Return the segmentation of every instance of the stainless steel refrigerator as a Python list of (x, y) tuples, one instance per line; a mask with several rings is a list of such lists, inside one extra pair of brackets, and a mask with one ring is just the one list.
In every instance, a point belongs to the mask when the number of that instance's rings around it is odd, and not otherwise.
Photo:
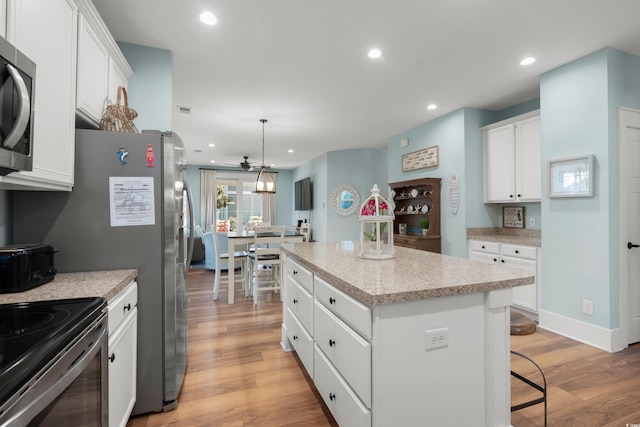
[(70, 272), (138, 268), (138, 301), (137, 394), (133, 414), (138, 414), (173, 409), (182, 384), (187, 362), (187, 272), (189, 261), (188, 223), (190, 200), (185, 171), (184, 145), (175, 133), (150, 131), (137, 134), (107, 132), (92, 130), (76, 130), (75, 186), (72, 192), (13, 192), (13, 243), (41, 242), (52, 245), (55, 251), (54, 260), (58, 272)]

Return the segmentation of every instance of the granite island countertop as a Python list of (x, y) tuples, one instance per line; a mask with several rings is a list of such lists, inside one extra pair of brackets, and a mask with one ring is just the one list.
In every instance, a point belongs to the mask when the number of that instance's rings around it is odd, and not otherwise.
[(287, 243), (281, 245), (283, 252), (316, 274), (355, 298), (368, 305), (388, 304), (430, 298), (488, 291), (526, 285), (534, 283), (534, 275), (528, 272), (471, 261), (461, 258), (396, 246), (396, 258), (379, 260), (371, 259), (363, 259), (359, 257), (359, 242), (344, 241), (337, 242)]
[(65, 273), (57, 273), (53, 281), (23, 292), (0, 294), (0, 304), (60, 299), (66, 299), (86, 297), (103, 297), (108, 301), (125, 288), (139, 274), (137, 269)]

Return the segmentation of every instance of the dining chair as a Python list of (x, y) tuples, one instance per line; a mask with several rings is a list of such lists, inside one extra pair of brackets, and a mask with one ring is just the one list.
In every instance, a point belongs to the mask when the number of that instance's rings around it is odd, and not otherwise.
[[(223, 269), (227, 269), (228, 273), (227, 281), (235, 272), (235, 266), (228, 266), (228, 261), (229, 257), (228, 250), (228, 245), (222, 245), (221, 235), (223, 239), (227, 239), (225, 232), (205, 232), (203, 238), (205, 245), (205, 256), (209, 261), (210, 257), (215, 257), (215, 264), (208, 261), (208, 265), (214, 264), (215, 274), (213, 292), (213, 299), (217, 301), (221, 274)], [(249, 292), (249, 284), (246, 275), (248, 271), (246, 267), (246, 262), (248, 254), (246, 251), (234, 251), (235, 264), (240, 266), (242, 277), (242, 288), (247, 296)], [(213, 242), (213, 248), (210, 247)]]
[[(259, 291), (270, 290), (278, 292), (281, 288), (279, 277), (279, 267), (281, 263), (280, 250), (280, 244), (284, 243), (285, 226), (258, 226), (254, 228), (254, 241), (253, 243), (254, 251), (249, 253), (248, 259), (249, 265), (249, 280), (252, 291), (254, 305), (257, 304)], [(265, 270), (261, 272), (259, 266), (264, 266)]]

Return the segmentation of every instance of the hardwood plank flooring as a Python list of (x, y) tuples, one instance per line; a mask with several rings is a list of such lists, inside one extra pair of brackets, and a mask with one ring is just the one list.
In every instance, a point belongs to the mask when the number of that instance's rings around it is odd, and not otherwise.
[(304, 373), (295, 353), (285, 353), (280, 346), (281, 335), (282, 307), (279, 296), (269, 292), (260, 292), (258, 305), (254, 307), (252, 297), (245, 298), (241, 289), (235, 289), (235, 304), (230, 306), (227, 302), (226, 273), (221, 278), (221, 287), (218, 302), (211, 299), (214, 273), (203, 268), (189, 271), (188, 292), (189, 355), (186, 374), (176, 409), (165, 413), (148, 414), (131, 418), (126, 426), (132, 427), (181, 426), (337, 426)]
[[(227, 305), (226, 275), (222, 276), (219, 301), (212, 301), (213, 272), (200, 269), (189, 271), (189, 355), (187, 371), (176, 409), (170, 412), (142, 415), (129, 420), (127, 427), (186, 426), (275, 426), (337, 426), (310, 382), (296, 356), (281, 350), (281, 305), (278, 294), (261, 293), (258, 306), (254, 308), (251, 298), (245, 298), (241, 290), (235, 289), (235, 305)], [(538, 328), (534, 335), (511, 336), (511, 347), (535, 360), (541, 367), (547, 379), (548, 391), (548, 426), (623, 427), (628, 423), (640, 423), (640, 345), (634, 345), (622, 352), (611, 354)], [(517, 427), (535, 427), (543, 425), (543, 408), (541, 404), (512, 413), (512, 426)], [(514, 378), (512, 384), (512, 403), (518, 403), (541, 395)], [(535, 381), (542, 381), (529, 363), (514, 357), (511, 364), (514, 369)]]

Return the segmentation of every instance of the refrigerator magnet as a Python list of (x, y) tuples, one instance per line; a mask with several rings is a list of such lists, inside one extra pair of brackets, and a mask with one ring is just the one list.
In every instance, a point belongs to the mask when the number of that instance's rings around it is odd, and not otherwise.
[(117, 154), (118, 154), (118, 157), (121, 163), (121, 165), (125, 165), (127, 163), (125, 160), (126, 156), (129, 154), (125, 147), (120, 147), (120, 148)]

